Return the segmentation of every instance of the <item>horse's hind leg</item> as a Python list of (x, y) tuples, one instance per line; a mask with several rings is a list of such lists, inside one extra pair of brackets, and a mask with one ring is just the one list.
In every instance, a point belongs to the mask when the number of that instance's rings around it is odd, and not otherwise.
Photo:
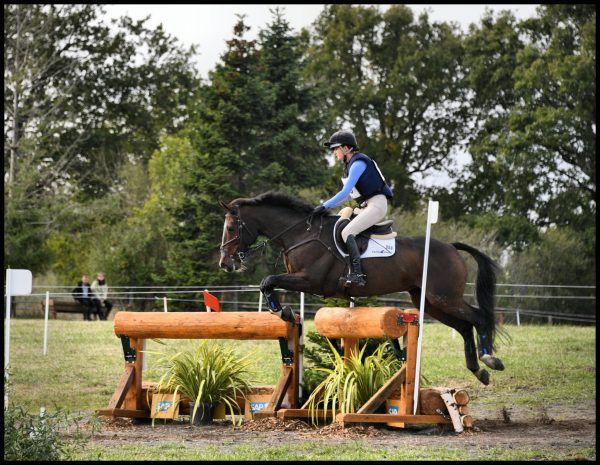
[[(467, 368), (474, 374), (477, 379), (485, 385), (489, 385), (489, 373), (484, 369), (480, 368), (478, 361), (477, 352), (473, 332), (474, 325), (467, 321), (456, 318), (442, 311), (438, 308), (425, 301), (425, 312), (442, 323), (456, 330), (462, 337), (464, 341), (464, 348), (466, 364)], [(420, 289), (409, 292), (412, 301), (417, 309), (420, 305)]]

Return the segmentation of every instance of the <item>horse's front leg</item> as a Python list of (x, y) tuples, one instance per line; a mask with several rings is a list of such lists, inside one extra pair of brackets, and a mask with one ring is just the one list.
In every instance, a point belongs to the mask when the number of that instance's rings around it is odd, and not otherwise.
[(279, 275), (271, 275), (264, 278), (260, 285), (260, 289), (267, 301), (270, 312), (279, 316), (286, 321), (299, 323), (299, 316), (295, 316), (290, 306), (282, 307), (274, 290), (277, 287), (289, 290), (302, 292), (308, 289), (309, 281), (303, 275), (297, 274), (281, 274)]

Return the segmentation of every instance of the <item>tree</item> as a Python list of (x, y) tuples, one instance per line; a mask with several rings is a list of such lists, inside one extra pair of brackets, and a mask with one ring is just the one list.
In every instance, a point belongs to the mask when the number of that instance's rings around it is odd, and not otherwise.
[(282, 15), (279, 8), (271, 11), (273, 18), (271, 23), (259, 33), (260, 56), (256, 67), (267, 91), (269, 104), (265, 112), (265, 119), (261, 122), (254, 152), (256, 166), (252, 169), (255, 186), (251, 191), (257, 194), (269, 188), (292, 191), (300, 187), (309, 187), (321, 185), (327, 171), (327, 167), (319, 135), (322, 131), (321, 122), (315, 118), (309, 118), (308, 115), (315, 103), (314, 92), (304, 83), (302, 72), (305, 65), (302, 60), (305, 46), (300, 37), (292, 34), (289, 24)]
[(434, 169), (446, 170), (450, 167), (454, 154), (466, 133), (467, 110), (461, 62), (463, 53), (459, 34), (454, 26), (444, 23), (430, 23), (427, 14), (421, 15), (416, 21), (409, 7), (393, 4), (382, 15), (376, 7), (344, 5), (327, 6), (315, 23), (315, 33), (309, 52), (311, 78), (326, 90), (323, 107), (331, 131), (345, 125), (354, 130), (361, 147), (365, 152), (375, 157), (392, 186), (394, 193), (393, 205), (414, 208), (419, 197), (415, 179)]
[[(21, 244), (44, 255), (44, 239), (54, 232), (68, 235), (78, 203), (102, 196), (112, 189), (121, 189), (115, 176), (125, 159), (134, 158), (145, 162), (156, 147), (160, 133), (174, 131), (186, 119), (187, 103), (195, 91), (198, 81), (190, 58), (194, 49), (184, 50), (160, 28), (153, 30), (144, 27), (145, 21), (135, 22), (123, 17), (114, 31), (99, 19), (102, 9), (97, 5), (4, 5), (5, 45), (4, 51), (5, 107), (4, 149), (5, 155), (5, 213), (6, 235), (12, 238), (28, 235), (34, 241), (5, 241), (5, 258), (11, 257), (11, 266), (23, 266), (21, 258), (27, 255)], [(29, 263), (34, 271), (43, 271), (47, 265), (40, 259)]]
[[(293, 192), (302, 187), (310, 187), (318, 183), (325, 170), (323, 151), (315, 149), (317, 138), (314, 133), (317, 123), (305, 117), (312, 105), (311, 95), (304, 87), (302, 80), (302, 42), (290, 32), (289, 25), (277, 10), (272, 23), (258, 34), (260, 41), (246, 39), (245, 35), (249, 28), (241, 16), (234, 28), (234, 37), (230, 40), (221, 62), (209, 73), (210, 83), (202, 87), (192, 122), (188, 126), (187, 133), (195, 152), (190, 176), (179, 180), (185, 192), (184, 201), (168, 210), (173, 228), (166, 233), (171, 244), (166, 265), (165, 283), (190, 284), (225, 284), (236, 281), (256, 282), (267, 265), (259, 262), (255, 276), (249, 273), (234, 276), (217, 273), (218, 245), (221, 238), (224, 213), (218, 203), (218, 199), (227, 202), (239, 197), (249, 197), (271, 189), (283, 189)], [(275, 257), (269, 253), (267, 260)]]
[[(478, 129), (468, 149), (473, 160), (462, 175), (460, 198), (470, 213), (487, 213), (491, 216), (502, 215), (506, 220), (505, 239), (514, 245), (519, 235), (510, 233), (510, 217), (518, 224), (528, 222), (535, 227), (558, 226), (595, 227), (595, 150), (595, 8), (591, 5), (546, 5), (537, 9), (540, 16), (517, 24), (511, 14), (503, 13), (495, 22), (490, 12), (479, 28), (472, 28), (465, 43), (469, 78), (476, 97), (472, 100), (478, 109)], [(521, 238), (527, 241), (536, 237), (535, 233)]]

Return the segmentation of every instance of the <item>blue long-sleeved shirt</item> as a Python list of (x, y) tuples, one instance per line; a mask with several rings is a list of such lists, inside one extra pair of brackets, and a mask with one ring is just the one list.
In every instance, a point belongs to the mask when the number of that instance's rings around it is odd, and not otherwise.
[(358, 160), (351, 164), (347, 181), (343, 188), (335, 195), (324, 203), (323, 206), (328, 209), (338, 206), (346, 200), (355, 186), (361, 176), (367, 168), (367, 164), (363, 160)]

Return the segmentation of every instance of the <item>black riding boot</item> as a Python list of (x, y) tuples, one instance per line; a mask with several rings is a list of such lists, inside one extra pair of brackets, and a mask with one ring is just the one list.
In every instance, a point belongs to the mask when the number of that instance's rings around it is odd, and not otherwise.
[(352, 284), (355, 284), (359, 286), (364, 286), (366, 283), (366, 275), (362, 274), (360, 254), (354, 235), (350, 235), (347, 237), (346, 244), (349, 255), (350, 271), (346, 278), (344, 285), (346, 288)]

